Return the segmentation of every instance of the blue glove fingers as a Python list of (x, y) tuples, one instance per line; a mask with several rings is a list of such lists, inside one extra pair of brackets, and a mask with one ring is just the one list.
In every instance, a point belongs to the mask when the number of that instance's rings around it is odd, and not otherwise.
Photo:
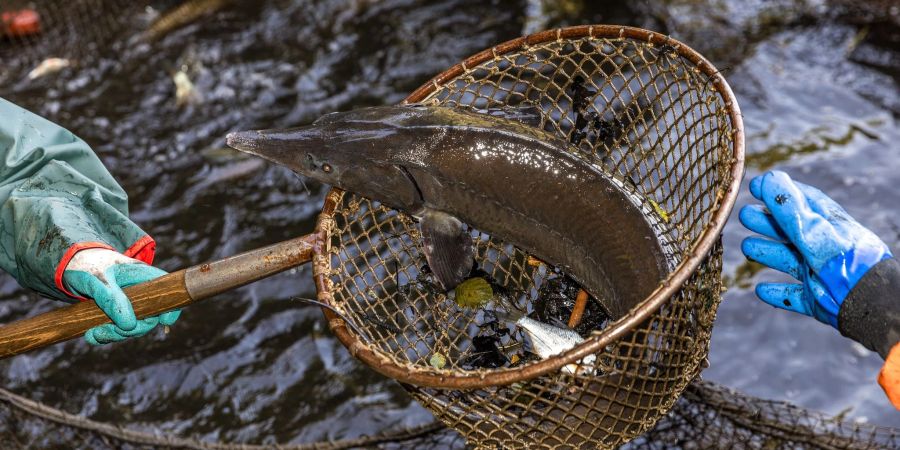
[(106, 324), (95, 327), (89, 330), (85, 334), (85, 340), (92, 345), (101, 345), (114, 342), (119, 342), (131, 337), (136, 337), (143, 336), (154, 328), (160, 322), (156, 316), (138, 320), (136, 327), (134, 329), (126, 331), (119, 328), (112, 324)]
[(146, 264), (138, 263), (132, 264), (118, 264), (111, 267), (115, 277), (117, 285), (123, 288), (151, 280), (167, 274), (167, 272), (155, 267)]
[(127, 330), (115, 329), (115, 332), (121, 336), (126, 337), (134, 337), (143, 336), (157, 326), (159, 322), (158, 316), (154, 316), (139, 320), (137, 326), (132, 330)]
[(118, 286), (116, 286), (114, 276), (111, 270), (105, 275), (108, 279), (106, 284), (93, 275), (86, 272), (76, 271), (65, 271), (65, 278), (70, 288), (79, 294), (93, 299), (99, 308), (107, 314), (116, 326), (124, 330), (130, 330), (135, 328), (137, 321), (130, 302)]
[(180, 312), (174, 311), (158, 316), (149, 317), (139, 321), (135, 316), (131, 303), (121, 288), (144, 282), (166, 274), (166, 271), (141, 263), (128, 263), (109, 266), (101, 276), (75, 270), (65, 272), (65, 280), (72, 290), (87, 297), (93, 298), (98, 307), (108, 315), (113, 323), (96, 327), (85, 333), (85, 340), (92, 345), (99, 345), (123, 340), (129, 337), (142, 336), (151, 330), (158, 324), (170, 325), (178, 319)]
[(144, 334), (155, 326), (158, 320), (154, 318), (154, 324), (148, 328), (146, 324), (140, 325), (134, 313), (131, 302), (123, 292), (122, 287), (136, 284), (156, 278), (167, 273), (160, 269), (144, 264), (134, 263), (136, 264), (115, 264), (106, 271), (107, 286), (93, 278), (93, 284), (98, 287), (91, 296), (102, 310), (109, 316), (124, 336), (129, 336), (128, 332), (136, 332), (138, 336)]
[[(888, 258), (892, 256), (890, 249), (876, 234), (856, 221), (844, 208), (817, 188), (796, 182), (796, 184), (807, 197), (814, 210), (828, 219), (840, 235), (854, 242), (853, 246), (857, 249), (865, 247), (871, 247), (871, 253), (885, 254)], [(868, 261), (873, 265), (882, 259), (879, 255), (874, 255), (869, 258), (875, 261)]]
[(818, 275), (810, 275), (805, 283), (808, 290), (808, 296), (810, 296), (815, 300), (814, 316), (820, 321), (830, 325), (836, 329), (838, 329), (837, 317), (839, 313), (840, 307), (842, 302), (837, 301), (831, 294), (821, 280)]
[(760, 187), (763, 201), (780, 228), (806, 259), (810, 266), (817, 271), (830, 259), (849, 250), (851, 246), (849, 242), (841, 236), (830, 222), (811, 208), (804, 193), (800, 189), (785, 172), (773, 171), (764, 175)]
[[(766, 174), (762, 174), (764, 175), (759, 175), (750, 180), (749, 186), (749, 190), (752, 196), (758, 200), (762, 201), (763, 200), (761, 191), (763, 178)], [(771, 171), (767, 173), (772, 173)]]
[(786, 237), (780, 229), (774, 219), (762, 205), (746, 205), (740, 210), (739, 217), (740, 222), (749, 230), (778, 241), (787, 241)]
[[(113, 267), (116, 271), (116, 279), (120, 287), (125, 287), (145, 282), (167, 274), (167, 272), (155, 267), (144, 264), (123, 264)], [(181, 310), (175, 310), (152, 317), (160, 324), (166, 326), (172, 325), (177, 321), (181, 314)], [(151, 327), (140, 334), (145, 334)], [(155, 321), (153, 327), (158, 323)]]
[(171, 311), (162, 314), (158, 316), (159, 320), (159, 324), (166, 326), (170, 326), (174, 324), (180, 316), (181, 312), (180, 308), (175, 310)]
[(788, 274), (797, 279), (802, 281), (804, 266), (801, 261), (799, 255), (785, 244), (757, 237), (747, 237), (742, 243), (742, 251), (749, 260), (758, 262), (771, 268)]
[(806, 315), (811, 315), (811, 308), (803, 299), (803, 285), (790, 283), (761, 283), (756, 286), (755, 292), (757, 296), (766, 303), (777, 308), (783, 309)]
[(94, 328), (91, 328), (84, 334), (84, 338), (87, 343), (92, 346), (97, 346), (102, 345), (101, 343), (97, 341), (94, 337)]
[(871, 235), (880, 242), (880, 239), (850, 216), (843, 207), (817, 188), (799, 182), (795, 182), (796, 186), (804, 193), (810, 206), (814, 211), (827, 219), (835, 228), (840, 235), (852, 241), (868, 238)]
[(128, 338), (122, 336), (115, 332), (115, 327), (111, 324), (105, 324), (89, 329), (85, 334), (85, 340), (90, 344), (95, 346), (115, 342), (119, 342)]
[(793, 181), (797, 187), (806, 197), (809, 205), (815, 212), (827, 218), (834, 216), (840, 216), (855, 222), (840, 205), (820, 190), (812, 186), (799, 182)]
[(116, 276), (116, 265), (108, 269), (105, 274), (109, 283), (105, 287), (104, 292), (99, 292), (97, 296), (93, 297), (98, 306), (110, 317), (115, 325), (120, 329), (124, 331), (129, 331), (133, 330), (137, 327), (138, 321), (133, 310), (130, 299), (124, 293), (119, 285)]

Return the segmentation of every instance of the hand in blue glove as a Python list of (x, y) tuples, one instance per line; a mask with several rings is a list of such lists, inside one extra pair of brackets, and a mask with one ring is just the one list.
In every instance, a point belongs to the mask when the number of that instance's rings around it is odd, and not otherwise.
[(799, 280), (802, 284), (782, 283), (760, 283), (756, 288), (757, 296), (770, 305), (814, 317), (838, 329), (837, 316), (844, 299), (867, 271), (881, 261), (892, 257), (890, 250), (876, 235), (851, 218), (843, 208), (819, 190), (794, 181), (784, 172), (772, 171), (751, 180), (750, 193), (766, 205), (747, 205), (741, 209), (739, 217), (745, 227), (768, 238), (750, 237), (743, 241), (742, 250), (747, 258), (788, 274)]
[(142, 336), (160, 324), (166, 326), (173, 325), (180, 315), (180, 310), (169, 311), (160, 315), (137, 320), (130, 301), (124, 293), (122, 288), (151, 280), (166, 274), (163, 270), (154, 267), (111, 250), (100, 248), (93, 248), (80, 251), (74, 255), (64, 271), (63, 280), (69, 290), (79, 295), (93, 299), (100, 309), (108, 315), (113, 323), (101, 325), (88, 330), (85, 334), (85, 340), (92, 345), (98, 345), (125, 340), (130, 337)]

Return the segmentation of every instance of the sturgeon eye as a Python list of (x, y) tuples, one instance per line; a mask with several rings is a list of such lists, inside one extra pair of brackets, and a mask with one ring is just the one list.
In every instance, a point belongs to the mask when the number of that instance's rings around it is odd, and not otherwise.
[(320, 170), (326, 173), (330, 173), (333, 171), (333, 167), (327, 163), (317, 161), (315, 157), (311, 154), (307, 153), (305, 159), (306, 165), (310, 171)]

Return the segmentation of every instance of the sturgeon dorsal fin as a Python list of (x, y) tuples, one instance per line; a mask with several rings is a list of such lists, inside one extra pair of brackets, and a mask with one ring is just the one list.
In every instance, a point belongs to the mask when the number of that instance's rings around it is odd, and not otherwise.
[(518, 106), (511, 106), (499, 108), (475, 109), (476, 112), (521, 123), (525, 125), (537, 128), (542, 128), (542, 109), (533, 105), (520, 105)]
[(471, 237), (460, 220), (453, 216), (443, 212), (426, 209), (420, 222), (424, 244), (425, 256), (430, 269), (443, 289), (449, 290), (454, 288), (468, 277), (474, 262), (474, 249)]
[[(524, 104), (513, 106), (465, 109), (473, 112), (516, 122), (535, 128), (542, 128), (542, 123), (543, 111), (539, 106)], [(424, 107), (428, 105), (421, 103), (410, 103), (405, 105), (408, 107)]]

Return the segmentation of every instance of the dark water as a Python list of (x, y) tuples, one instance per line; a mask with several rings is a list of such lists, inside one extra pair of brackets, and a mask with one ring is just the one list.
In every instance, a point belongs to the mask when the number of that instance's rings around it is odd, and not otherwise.
[[(271, 0), (233, 3), (165, 36), (156, 46), (133, 44), (127, 34), (111, 51), (31, 83), (15, 76), (0, 87), (0, 95), (61, 123), (91, 144), (131, 196), (132, 218), (159, 241), (158, 266), (172, 270), (310, 232), (325, 189), (309, 181), (306, 189), (291, 172), (222, 149), (227, 131), (304, 124), (329, 111), (396, 102), (428, 78), (476, 51), (536, 29), (581, 23), (618, 23), (641, 26), (672, 34), (707, 55), (725, 74), (739, 98), (747, 130), (748, 178), (775, 166), (825, 190), (900, 253), (900, 131), (896, 125), (900, 114), (900, 8), (889, 3), (797, 1), (698, 1), (638, 3), (626, 8), (617, 2), (560, 1), (543, 11), (538, 2), (467, 1)], [(357, 363), (328, 332), (319, 310), (288, 300), (293, 295), (313, 295), (309, 268), (297, 269), (190, 308), (171, 331), (98, 350), (76, 341), (0, 362), (4, 387), (93, 419), (208, 438), (253, 443), (298, 442), (357, 436), (396, 426), (426, 423), (431, 417), (395, 384)], [(747, 234), (734, 220), (726, 229), (726, 272), (731, 283), (714, 330), (710, 368), (705, 377), (762, 397), (786, 400), (835, 414), (850, 408), (850, 418), (900, 427), (900, 419), (874, 382), (881, 360), (816, 321), (775, 310), (753, 299), (752, 283), (777, 277), (769, 272), (756, 273), (741, 257), (738, 244)], [(8, 276), (0, 278), (0, 321), (7, 322), (59, 306), (19, 288)], [(195, 102), (177, 107), (172, 73), (182, 69), (197, 88)], [(137, 7), (121, 18), (133, 33), (144, 28), (151, 14)], [(751, 201), (743, 192), (738, 205)]]

